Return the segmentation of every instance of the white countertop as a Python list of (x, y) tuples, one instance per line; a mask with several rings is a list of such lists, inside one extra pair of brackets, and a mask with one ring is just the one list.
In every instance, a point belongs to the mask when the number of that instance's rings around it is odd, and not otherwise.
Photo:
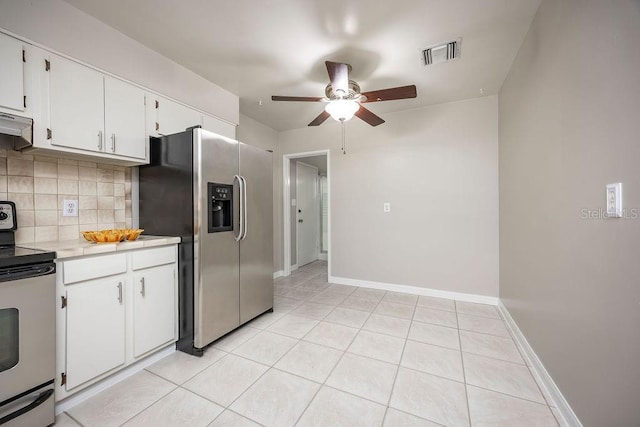
[(55, 259), (59, 259), (104, 253), (167, 245), (180, 243), (181, 239), (178, 237), (141, 235), (136, 241), (127, 241), (116, 243), (93, 243), (82, 239), (66, 241), (59, 241), (43, 242), (22, 244), (18, 246), (47, 251), (55, 251), (57, 255)]

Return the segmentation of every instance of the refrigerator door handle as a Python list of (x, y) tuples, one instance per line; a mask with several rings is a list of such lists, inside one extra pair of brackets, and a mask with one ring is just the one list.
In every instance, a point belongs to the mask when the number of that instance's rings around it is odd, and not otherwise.
[(244, 230), (244, 209), (243, 202), (244, 186), (244, 182), (241, 176), (235, 174), (234, 179), (234, 183), (237, 179), (239, 186), (239, 191), (240, 195), (239, 202), (239, 228), (237, 236), (234, 233), (234, 239), (238, 242), (243, 238)]
[(241, 181), (242, 179), (243, 185), (242, 198), (243, 208), (242, 212), (244, 216), (243, 218), (243, 222), (242, 235), (241, 240), (244, 240), (246, 238), (248, 229), (248, 214), (247, 195), (247, 191), (248, 186), (246, 180), (243, 176), (240, 176)]

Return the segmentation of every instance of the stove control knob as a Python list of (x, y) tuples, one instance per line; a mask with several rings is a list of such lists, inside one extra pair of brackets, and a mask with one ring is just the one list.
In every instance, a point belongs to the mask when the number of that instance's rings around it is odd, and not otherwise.
[(0, 220), (6, 220), (8, 218), (8, 214), (7, 214), (4, 212), (0, 211)]

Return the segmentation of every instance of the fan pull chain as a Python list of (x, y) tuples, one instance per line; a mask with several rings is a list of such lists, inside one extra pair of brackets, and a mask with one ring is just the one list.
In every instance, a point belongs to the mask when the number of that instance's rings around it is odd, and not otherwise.
[(343, 153), (343, 155), (346, 155), (346, 148), (345, 129), (345, 124), (344, 120), (341, 120), (341, 126), (342, 140), (342, 144), (341, 149)]

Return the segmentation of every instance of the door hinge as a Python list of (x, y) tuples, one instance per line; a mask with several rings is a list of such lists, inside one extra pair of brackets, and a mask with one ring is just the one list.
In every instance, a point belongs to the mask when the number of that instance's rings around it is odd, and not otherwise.
[(155, 108), (158, 109), (159, 107), (159, 101), (157, 100), (155, 100)]
[(25, 95), (23, 98), (23, 104), (25, 109), (27, 106), (27, 100), (26, 102), (27, 97)]
[(66, 385), (67, 380), (67, 376), (66, 373), (61, 373), (61, 381), (60, 385), (62, 386)]
[(47, 59), (45, 59), (45, 71), (50, 71), (50, 61)]
[(65, 296), (61, 296), (61, 308), (63, 309), (67, 307), (67, 298)]
[(27, 63), (26, 62), (26, 52), (23, 48), (22, 53), (22, 58), (23, 62)]
[(51, 129), (47, 128), (46, 132), (47, 134), (47, 140), (52, 139), (52, 133)]
[(157, 121), (155, 124), (155, 130), (158, 131), (159, 131), (159, 124)]

